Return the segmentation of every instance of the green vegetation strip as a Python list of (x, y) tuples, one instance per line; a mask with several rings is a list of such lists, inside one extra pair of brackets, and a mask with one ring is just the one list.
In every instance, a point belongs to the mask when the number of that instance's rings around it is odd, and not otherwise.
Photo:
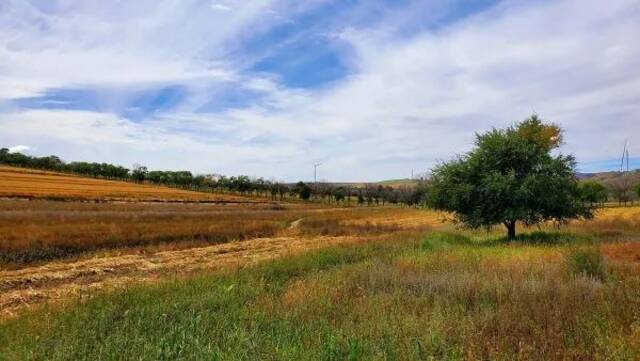
[(348, 360), (372, 359), (400, 360), (461, 359), (607, 359), (632, 360), (640, 358), (640, 278), (624, 268), (603, 263), (596, 244), (590, 240), (560, 233), (522, 236), (515, 242), (506, 243), (499, 239), (483, 239), (470, 234), (432, 233), (424, 237), (405, 237), (356, 246), (339, 246), (239, 270), (229, 274), (217, 274), (124, 290), (97, 296), (62, 309), (43, 309), (0, 323), (0, 359), (7, 360)]

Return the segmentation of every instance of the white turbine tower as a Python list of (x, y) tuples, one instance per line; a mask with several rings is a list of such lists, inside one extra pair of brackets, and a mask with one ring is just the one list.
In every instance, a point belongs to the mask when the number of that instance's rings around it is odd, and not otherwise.
[(314, 163), (314, 184), (318, 183), (317, 182), (317, 168), (323, 164), (321, 163)]
[(626, 161), (626, 170), (628, 173), (629, 169), (629, 152), (627, 148), (627, 145), (628, 141), (625, 141), (622, 154), (620, 166), (620, 171), (622, 174), (625, 170), (625, 159)]

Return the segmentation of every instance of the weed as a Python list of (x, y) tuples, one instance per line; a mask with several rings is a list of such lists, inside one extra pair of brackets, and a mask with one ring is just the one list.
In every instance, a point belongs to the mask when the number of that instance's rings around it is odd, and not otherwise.
[(583, 276), (602, 281), (606, 280), (606, 269), (604, 260), (599, 247), (590, 247), (588, 248), (573, 248), (567, 252), (566, 259), (566, 263), (569, 271), (572, 276)]
[(421, 243), (421, 248), (424, 250), (433, 251), (447, 249), (460, 245), (474, 245), (473, 241), (467, 236), (459, 233), (441, 232), (429, 232)]

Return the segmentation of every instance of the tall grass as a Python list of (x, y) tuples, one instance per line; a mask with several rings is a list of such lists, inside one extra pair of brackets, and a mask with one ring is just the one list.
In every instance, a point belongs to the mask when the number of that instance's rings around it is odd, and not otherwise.
[(235, 240), (275, 235), (299, 215), (300, 210), (295, 207), (277, 211), (268, 205), (156, 204), (68, 203), (37, 201), (0, 201), (0, 263), (23, 263), (63, 257), (94, 250), (155, 245), (163, 245), (165, 249), (225, 242)]
[(640, 273), (624, 271), (632, 264), (619, 263), (607, 270), (613, 275), (602, 279), (581, 276), (567, 277), (566, 260), (574, 246), (561, 243), (505, 243), (473, 233), (432, 233), (426, 236), (410, 235), (346, 246), (338, 246), (230, 272), (169, 281), (155, 286), (137, 287), (97, 296), (62, 309), (42, 309), (0, 324), (0, 358), (44, 360), (121, 359), (152, 360), (461, 360), (637, 360), (640, 356)]
[[(328, 209), (312, 204), (229, 204), (225, 205), (207, 204), (107, 203), (94, 203), (0, 200), (0, 264), (12, 264), (17, 265), (72, 256), (83, 253), (102, 250), (132, 251), (151, 248), (169, 250), (263, 237), (281, 236), (357, 236), (386, 234), (403, 230), (425, 229), (428, 225), (430, 212), (407, 209), (391, 208)], [(428, 215), (422, 223), (401, 225), (394, 222), (405, 219), (413, 220), (416, 215)], [(289, 229), (292, 222), (300, 219), (298, 227), (294, 230)]]
[(605, 263), (602, 255), (598, 247), (592, 247), (590, 248), (574, 248), (569, 251), (566, 256), (566, 260), (569, 271), (572, 276), (581, 276), (588, 277), (599, 280), (604, 280), (606, 276)]

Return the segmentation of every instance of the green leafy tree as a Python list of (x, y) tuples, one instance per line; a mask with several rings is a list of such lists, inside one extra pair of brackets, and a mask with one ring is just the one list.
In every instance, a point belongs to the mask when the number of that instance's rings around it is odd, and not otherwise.
[(501, 224), (507, 228), (507, 238), (515, 238), (517, 221), (529, 225), (550, 221), (561, 223), (573, 218), (592, 218), (592, 209), (582, 201), (575, 173), (575, 161), (572, 155), (552, 155), (551, 151), (562, 143), (562, 130), (556, 125), (543, 123), (538, 116), (534, 116), (505, 129), (494, 129), (483, 134), (476, 135), (475, 147), (472, 151), (434, 169), (429, 194), (429, 202), (432, 207), (453, 213), (457, 220), (470, 228), (489, 227)]
[(301, 199), (306, 200), (310, 199), (312, 191), (311, 187), (303, 182), (299, 181), (295, 186), (293, 190)]
[(634, 186), (634, 190), (638, 197), (639, 199), (640, 197), (640, 183), (639, 183)]
[(131, 171), (131, 178), (137, 182), (141, 182), (145, 180), (147, 174), (149, 173), (147, 167), (138, 164), (134, 164), (133, 168)]
[(340, 202), (346, 199), (347, 195), (347, 191), (345, 187), (340, 186), (335, 188), (334, 188), (332, 193), (336, 201), (336, 202)]
[(579, 184), (581, 194), (583, 201), (588, 202), (592, 205), (596, 204), (600, 204), (606, 201), (608, 193), (606, 187), (602, 184), (598, 182), (594, 181), (584, 181)]

